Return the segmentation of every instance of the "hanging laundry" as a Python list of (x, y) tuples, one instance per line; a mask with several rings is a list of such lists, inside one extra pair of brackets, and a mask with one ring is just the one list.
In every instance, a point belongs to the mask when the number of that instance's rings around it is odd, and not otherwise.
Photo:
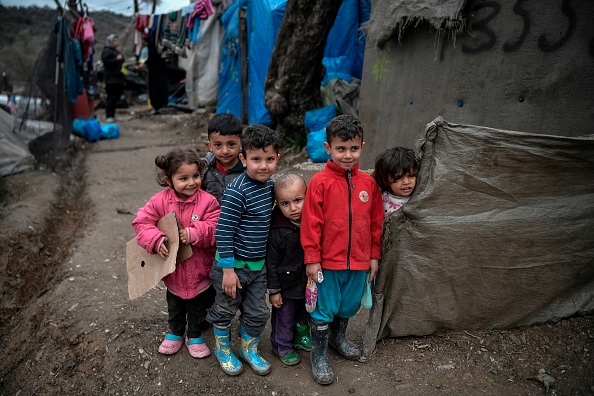
[(68, 25), (66, 20), (60, 16), (55, 24), (54, 31), (57, 35), (57, 46), (56, 55), (58, 63), (63, 64), (63, 79), (64, 89), (70, 102), (76, 103), (78, 95), (83, 94), (83, 85), (81, 77), (82, 63), (83, 65), (81, 50), (79, 41), (69, 38)]
[(136, 26), (136, 30), (141, 33), (144, 38), (148, 37), (149, 22), (150, 16), (147, 14), (139, 14), (137, 15)]
[(208, 16), (212, 15), (214, 12), (211, 0), (198, 0), (195, 4), (193, 12), (190, 15), (188, 19), (187, 26), (188, 30), (192, 30), (193, 28), (195, 18), (200, 18), (198, 19), (204, 20), (208, 18)]
[(184, 52), (182, 47), (185, 43), (186, 37), (186, 26), (187, 16), (182, 16), (182, 11), (176, 11), (163, 16), (164, 21), (162, 37), (161, 41), (163, 46), (173, 51), (175, 54), (183, 56)]
[(74, 39), (79, 40), (81, 45), (82, 57), (84, 61), (88, 61), (93, 53), (94, 38), (94, 34), (96, 30), (93, 20), (90, 18), (79, 18), (75, 28)]

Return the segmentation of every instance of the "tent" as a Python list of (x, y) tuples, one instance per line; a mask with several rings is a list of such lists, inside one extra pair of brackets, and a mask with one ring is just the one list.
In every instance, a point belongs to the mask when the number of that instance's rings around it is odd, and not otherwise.
[(439, 117), (427, 125), (426, 134), (418, 151), (422, 163), (416, 188), (410, 201), (385, 221), (382, 260), (373, 291), (373, 302), (364, 336), (364, 355), (371, 356), (377, 340), (387, 337), (430, 334), (448, 330), (501, 329), (559, 320), (576, 315), (594, 314), (594, 152), (594, 137), (575, 138), (526, 133), (450, 123)]

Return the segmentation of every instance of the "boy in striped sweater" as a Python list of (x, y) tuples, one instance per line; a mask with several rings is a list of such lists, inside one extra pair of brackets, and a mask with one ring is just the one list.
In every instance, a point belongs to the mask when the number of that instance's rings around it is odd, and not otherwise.
[(271, 179), (279, 159), (279, 138), (275, 131), (263, 125), (255, 124), (246, 129), (241, 140), (243, 153), (238, 155), (246, 169), (244, 173), (230, 182), (224, 193), (221, 205), (221, 211), (215, 234), (216, 245), (218, 249), (210, 276), (216, 292), (215, 302), (208, 312), (207, 321), (213, 324), (215, 337), (215, 354), (224, 372), (232, 376), (240, 374), (243, 370), (243, 366), (230, 348), (230, 325), (237, 311), (241, 310), (241, 345), (239, 357), (251, 366), (258, 375), (266, 375), (271, 371), (270, 363), (261, 357), (257, 349), (260, 336), (269, 318), (269, 310), (266, 304), (267, 277), (265, 263), (267, 241), (274, 199), (273, 188), (274, 184)]

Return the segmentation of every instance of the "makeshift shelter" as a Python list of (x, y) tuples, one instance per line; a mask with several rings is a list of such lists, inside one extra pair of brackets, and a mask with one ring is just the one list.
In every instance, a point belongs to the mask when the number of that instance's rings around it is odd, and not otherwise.
[(372, 168), (377, 155), (392, 146), (416, 147), (422, 163), (416, 188), (408, 204), (385, 221), (382, 262), (374, 288), (374, 300), (364, 338), (364, 354), (369, 356), (381, 338), (428, 334), (449, 330), (500, 329), (558, 320), (575, 315), (594, 314), (594, 188), (594, 140), (588, 136), (594, 116), (594, 77), (591, 21), (594, 16), (594, 2), (558, 2), (550, 0), (535, 2), (460, 0), (389, 1), (378, 0), (373, 3), (365, 55), (360, 112), (365, 131), (366, 144), (362, 167)]
[(439, 117), (427, 126), (426, 134), (419, 151), (421, 166), (415, 192), (408, 203), (385, 220), (383, 240), (383, 256), (373, 292), (373, 303), (364, 337), (364, 351), (368, 357), (373, 351), (377, 340), (387, 337), (428, 334), (448, 330), (501, 329), (559, 320), (563, 318), (594, 313), (594, 151), (594, 138), (574, 138), (525, 133), (449, 123)]
[(425, 125), (438, 115), (452, 122), (562, 136), (577, 136), (588, 133), (594, 117), (594, 53), (592, 45), (592, 21), (594, 17), (594, 2), (561, 2), (553, 0), (534, 2), (463, 0), (402, 0), (398, 1), (376, 0), (373, 4), (369, 25), (360, 102), (360, 116), (365, 128), (366, 152), (362, 159), (363, 167), (372, 167), (376, 155), (387, 148), (398, 145), (412, 147), (423, 131)]

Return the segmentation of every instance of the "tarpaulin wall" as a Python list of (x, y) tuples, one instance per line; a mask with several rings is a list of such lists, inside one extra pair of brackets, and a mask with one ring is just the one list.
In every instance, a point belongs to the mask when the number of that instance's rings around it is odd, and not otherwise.
[(439, 118), (428, 125), (424, 143), (419, 153), (422, 158), (417, 187), (410, 201), (386, 220), (383, 241), (383, 255), (373, 294), (373, 303), (364, 340), (365, 352), (372, 353), (376, 340), (386, 337), (425, 335), (444, 330), (499, 329), (559, 320), (577, 314), (594, 314), (594, 172), (594, 138), (576, 138), (524, 133), (448, 123)]
[(376, 156), (387, 147), (398, 145), (412, 147), (428, 122), (439, 115), (453, 122), (563, 136), (576, 136), (588, 132), (594, 120), (594, 29), (594, 1), (561, 2), (554, 0), (527, 2), (512, 0), (490, 0), (449, 1), (439, 0), (405, 1), (374, 0), (366, 49), (360, 104), (360, 116), (365, 128), (366, 149), (361, 161), (364, 167), (371, 167)]

